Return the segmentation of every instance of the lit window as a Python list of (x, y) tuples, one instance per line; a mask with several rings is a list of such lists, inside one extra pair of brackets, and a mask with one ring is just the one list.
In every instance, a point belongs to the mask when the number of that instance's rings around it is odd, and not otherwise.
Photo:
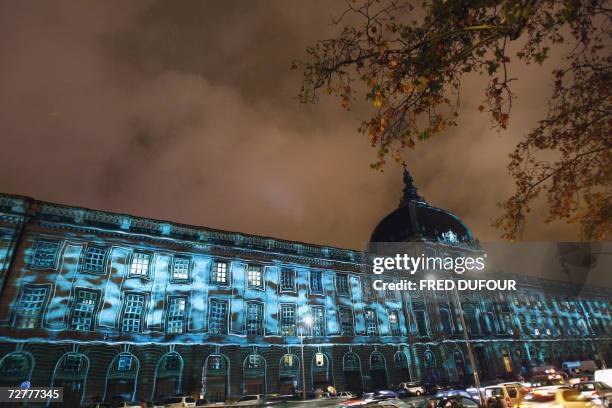
[(349, 287), (348, 276), (347, 274), (336, 274), (336, 289), (338, 294), (348, 296), (350, 293)]
[(228, 281), (228, 263), (224, 261), (214, 261), (213, 263), (211, 277), (211, 283), (221, 285), (227, 285)]
[(263, 304), (258, 302), (247, 302), (246, 317), (246, 327), (248, 335), (263, 335)]
[(82, 364), (83, 356), (82, 354), (71, 353), (71, 354), (66, 355), (63, 361), (63, 371), (70, 373), (78, 373), (81, 369)]
[(296, 312), (295, 314), (296, 306), (294, 305), (281, 305), (281, 335), (286, 336), (296, 336)]
[(139, 294), (130, 293), (125, 296), (124, 308), (121, 328), (123, 332), (140, 332), (142, 324), (142, 317), (144, 306), (144, 296)]
[(149, 268), (151, 259), (151, 255), (147, 253), (139, 252), (135, 252), (133, 255), (131, 264), (130, 269), (130, 275), (135, 276), (148, 276), (149, 272)]
[(248, 356), (247, 364), (246, 368), (249, 369), (261, 369), (263, 366), (263, 359), (260, 355), (252, 354)]
[(295, 291), (295, 271), (288, 269), (282, 269), (281, 272), (281, 291)]
[(104, 273), (106, 250), (102, 247), (92, 246), (88, 246), (85, 252), (82, 269), (85, 272)]
[(214, 333), (225, 334), (227, 331), (227, 313), (228, 311), (227, 302), (214, 299), (210, 301), (209, 322), (209, 332)]
[(118, 356), (117, 371), (130, 371), (132, 368), (133, 360), (133, 356), (129, 354), (122, 354)]
[(46, 298), (47, 292), (47, 287), (25, 287), (22, 292), (20, 299), (16, 307), (15, 320), (15, 327), (20, 328), (34, 328), (38, 327)]
[(369, 278), (363, 277), (361, 283), (362, 295), (365, 299), (369, 299), (372, 298), (372, 286), (371, 281)]
[(320, 271), (311, 271), (310, 274), (310, 288), (312, 293), (322, 293), (323, 291), (322, 276), (322, 272)]
[(370, 336), (374, 336), (378, 334), (378, 327), (376, 315), (373, 309), (369, 308), (365, 308), (367, 309), (364, 309), (366, 328), (366, 335)]
[(172, 280), (188, 280), (189, 276), (191, 261), (189, 257), (174, 256), (172, 266)]
[(252, 288), (263, 289), (263, 268), (258, 265), (248, 265), (248, 286)]
[(399, 322), (399, 316), (397, 311), (390, 311), (388, 316), (389, 318), (389, 323), (391, 335), (396, 336), (400, 336), (401, 332)]
[(79, 289), (76, 293), (72, 316), (71, 325), (72, 330), (85, 331), (89, 331), (93, 329), (93, 317), (95, 310), (98, 296), (97, 292)]
[(353, 313), (351, 309), (344, 307), (339, 307), (339, 319), (340, 323), (341, 335), (354, 335)]
[(168, 333), (183, 333), (185, 324), (186, 298), (182, 297), (171, 297), (169, 301), (167, 308), (167, 325), (166, 325)]
[(326, 336), (326, 329), (324, 309), (322, 306), (312, 306), (312, 317), (313, 321), (312, 326), (313, 332), (313, 336)]
[(37, 241), (34, 246), (34, 250), (32, 258), (31, 265), (33, 268), (42, 269), (48, 269), (56, 267), (56, 261), (60, 246), (60, 242), (56, 241)]

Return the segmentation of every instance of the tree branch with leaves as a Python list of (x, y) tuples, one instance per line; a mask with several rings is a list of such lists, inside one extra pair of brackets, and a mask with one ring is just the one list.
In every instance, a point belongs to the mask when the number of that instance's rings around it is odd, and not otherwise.
[[(371, 168), (382, 171), (389, 157), (400, 163), (402, 152), (458, 123), (460, 115), (460, 95), (462, 80), (470, 73), (482, 74), (488, 79), (483, 102), (477, 109), (488, 115), (497, 130), (507, 129), (515, 96), (512, 90), (511, 60), (526, 64), (541, 64), (548, 58), (551, 48), (571, 44), (572, 48), (565, 56), (566, 67), (556, 69), (551, 73), (554, 83), (547, 116), (520, 142), (510, 156), (509, 171), (516, 184), (515, 194), (499, 205), (504, 212), (494, 223), (508, 240), (521, 237), (526, 217), (537, 197), (544, 195), (548, 206), (545, 221), (563, 220), (580, 223), (584, 239), (607, 239), (612, 229), (611, 198), (612, 138), (610, 134), (610, 49), (612, 9), (607, 1), (536, 1), (457, 1), (447, 0), (416, 2), (405, 0), (347, 1), (345, 12), (332, 22), (338, 26), (345, 24), (336, 38), (321, 40), (306, 50), (307, 59), (293, 61), (292, 67), (304, 71), (299, 97), (303, 103), (315, 103), (321, 92), (339, 97), (343, 107), (350, 110), (357, 98), (371, 102), (371, 115), (362, 120), (359, 131), (366, 135), (378, 152)], [(512, 54), (508, 51), (512, 42), (519, 51)]]

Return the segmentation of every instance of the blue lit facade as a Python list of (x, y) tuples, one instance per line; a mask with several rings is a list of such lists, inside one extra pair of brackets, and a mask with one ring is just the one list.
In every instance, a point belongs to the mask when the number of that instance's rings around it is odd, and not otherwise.
[[(0, 386), (16, 385), (27, 379), (37, 386), (64, 386), (68, 405), (113, 396), (146, 401), (178, 393), (208, 396), (213, 401), (245, 393), (293, 393), (305, 384), (308, 391), (333, 385), (339, 390), (381, 389), (406, 380), (468, 382), (471, 374), (461, 322), (450, 292), (381, 292), (373, 290), (365, 258), (362, 252), (209, 229), (49, 203), (16, 196), (0, 195)], [(530, 367), (573, 360), (609, 359), (612, 330), (610, 289), (584, 289), (580, 298), (568, 298), (568, 288), (561, 283), (516, 276), (521, 291), (511, 294), (462, 293), (461, 301), (482, 378), (527, 373)], [(313, 317), (311, 326), (301, 323), (305, 315)]]

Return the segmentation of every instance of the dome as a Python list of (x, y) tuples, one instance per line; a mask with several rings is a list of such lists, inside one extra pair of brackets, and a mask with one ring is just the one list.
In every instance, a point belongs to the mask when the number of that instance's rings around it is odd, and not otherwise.
[(447, 211), (429, 205), (422, 197), (417, 194), (417, 190), (414, 186), (412, 178), (404, 165), (404, 194), (399, 207), (380, 221), (371, 235), (370, 242), (374, 243), (387, 242), (400, 242), (423, 241), (446, 242), (453, 244), (462, 243), (472, 243), (474, 239), (470, 229), (455, 215)]

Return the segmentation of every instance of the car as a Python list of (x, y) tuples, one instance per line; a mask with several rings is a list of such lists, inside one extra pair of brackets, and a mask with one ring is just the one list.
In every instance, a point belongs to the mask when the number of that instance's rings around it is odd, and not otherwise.
[(253, 394), (249, 395), (246, 395), (238, 399), (233, 405), (244, 406), (248, 406), (263, 405), (265, 402), (265, 396), (262, 394)]
[(537, 375), (532, 377), (530, 381), (530, 386), (533, 388), (537, 388), (551, 386), (558, 386), (565, 385), (565, 381), (562, 375), (556, 374), (548, 374), (546, 375)]
[(362, 394), (361, 398), (357, 398), (348, 400), (343, 402), (340, 406), (345, 408), (354, 407), (361, 407), (372, 403), (387, 400), (399, 399), (396, 392), (388, 390), (380, 390), (380, 391), (365, 393)]
[(426, 390), (420, 383), (416, 382), (404, 382), (399, 384), (398, 389), (407, 391), (410, 395), (420, 396), (426, 394)]
[(593, 408), (593, 404), (591, 400), (587, 397), (581, 394), (580, 390), (574, 389), (570, 389), (564, 388), (556, 391), (554, 395), (554, 403), (550, 405), (554, 407), (573, 408)]
[(435, 397), (426, 401), (421, 407), (424, 408), (444, 408), (448, 407), (459, 408), (480, 408), (481, 406), (480, 402), (473, 398), (465, 396), (455, 395), (456, 396), (451, 396)]
[(349, 391), (339, 391), (337, 395), (338, 398), (348, 400), (357, 398), (356, 397), (356, 395)]
[(117, 405), (114, 406), (117, 408), (141, 408), (142, 406), (140, 402), (134, 401), (122, 401)]
[(589, 381), (587, 382), (581, 382), (573, 385), (572, 388), (578, 390), (582, 395), (591, 399), (598, 403), (600, 403), (606, 407), (612, 405), (612, 388), (606, 384), (602, 382), (596, 381)]
[(492, 398), (497, 399), (502, 399), (504, 402), (507, 408), (519, 408), (523, 399), (523, 394), (521, 394), (520, 389), (514, 384), (500, 384), (495, 386), (488, 386), (484, 388), (484, 397), (487, 401)]
[(196, 406), (196, 402), (194, 398), (190, 396), (177, 396), (173, 397), (166, 398), (163, 402), (165, 408), (175, 408), (194, 407)]

